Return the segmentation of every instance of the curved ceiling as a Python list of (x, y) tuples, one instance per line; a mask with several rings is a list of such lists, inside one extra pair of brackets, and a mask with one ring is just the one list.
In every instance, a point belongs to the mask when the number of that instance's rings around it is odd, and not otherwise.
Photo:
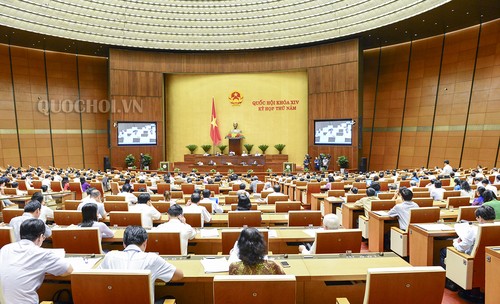
[(399, 22), (432, 10), (452, 0), (311, 0), (307, 1), (291, 0), (220, 0), (206, 1), (184, 0), (39, 0), (4, 0), (0, 5), (0, 25), (25, 31), (68, 39), (115, 46), (169, 50), (194, 51), (241, 50), (284, 47), (322, 42), (350, 36)]

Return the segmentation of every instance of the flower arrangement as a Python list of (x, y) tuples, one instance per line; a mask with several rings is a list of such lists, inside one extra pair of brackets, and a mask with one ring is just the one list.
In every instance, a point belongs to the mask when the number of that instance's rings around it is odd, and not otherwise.
[(243, 139), (245, 138), (243, 134), (241, 132), (235, 133), (237, 132), (232, 133), (234, 132), (230, 132), (224, 137), (227, 139)]

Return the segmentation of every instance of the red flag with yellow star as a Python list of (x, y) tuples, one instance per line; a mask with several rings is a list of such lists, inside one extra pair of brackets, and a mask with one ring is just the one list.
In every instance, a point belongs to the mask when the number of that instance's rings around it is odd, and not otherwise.
[(210, 136), (214, 145), (216, 145), (220, 144), (222, 139), (220, 134), (217, 117), (216, 115), (215, 102), (213, 97), (212, 99), (212, 108), (211, 121), (210, 132)]

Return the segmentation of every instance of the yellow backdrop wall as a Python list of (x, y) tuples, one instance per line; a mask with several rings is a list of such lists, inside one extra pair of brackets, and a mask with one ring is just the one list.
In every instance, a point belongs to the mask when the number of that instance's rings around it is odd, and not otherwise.
[[(307, 101), (308, 92), (307, 75), (305, 71), (288, 72), (229, 74), (168, 74), (165, 79), (167, 154), (168, 161), (183, 161), (183, 155), (189, 153), (185, 146), (191, 144), (201, 145), (206, 144), (212, 144), (210, 136), (210, 124), (212, 97), (214, 97), (218, 121), (223, 144), (228, 145), (228, 140), (223, 138), (232, 130), (232, 122), (238, 122), (238, 127), (243, 133), (245, 137), (243, 144), (255, 144), (252, 153), (261, 153), (257, 146), (263, 144), (270, 145), (265, 154), (278, 154), (273, 145), (281, 143), (287, 145), (282, 154), (289, 154), (289, 161), (301, 163), (307, 151), (308, 136), (307, 113), (308, 106)], [(241, 94), (242, 100), (241, 105), (233, 105), (230, 101), (231, 94), (236, 91)], [(204, 153), (200, 146), (195, 153)]]

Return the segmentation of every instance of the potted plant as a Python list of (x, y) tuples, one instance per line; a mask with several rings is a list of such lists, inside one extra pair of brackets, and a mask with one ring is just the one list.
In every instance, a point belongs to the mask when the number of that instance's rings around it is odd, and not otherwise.
[(205, 154), (209, 155), (209, 152), (212, 147), (212, 146), (207, 144), (205, 145), (201, 145), (201, 147), (205, 153)]
[(180, 173), (180, 169), (179, 168), (175, 168), (174, 171), (174, 173), (179, 174)]
[(247, 170), (247, 174), (249, 174), (249, 175), (253, 173), (254, 171), (252, 169), (248, 169), (250, 170)]
[(215, 174), (216, 172), (216, 170), (214, 169), (212, 169), (211, 168), (210, 173)]
[(234, 174), (234, 170), (233, 169), (229, 169), (228, 172), (228, 174)]
[(193, 173), (197, 173), (198, 171), (198, 169), (194, 168), (192, 170)]
[(262, 154), (265, 154), (265, 152), (268, 148), (270, 146), (263, 144), (265, 145), (259, 145), (258, 147), (262, 152)]
[(191, 144), (189, 145), (186, 146), (186, 147), (190, 152), (190, 154), (194, 154), (194, 152), (198, 147), (197, 145)]
[(247, 150), (247, 154), (251, 154), (251, 151), (254, 145), (252, 144), (244, 144), (245, 149)]
[(227, 147), (227, 145), (220, 145), (216, 146), (218, 147), (222, 155), (223, 153), (224, 155), (224, 151)]
[(340, 169), (341, 172), (344, 173), (345, 169), (348, 168), (349, 164), (349, 161), (346, 156), (342, 155), (340, 156), (339, 156), (337, 160), (337, 164), (339, 165)]
[(143, 154), (142, 156), (141, 163), (143, 170), (149, 170), (149, 166), (151, 165), (152, 161), (152, 157), (148, 154)]
[(127, 168), (131, 169), (135, 169), (136, 168), (135, 165), (135, 157), (131, 154), (130, 154), (126, 156), (125, 161), (125, 162), (127, 166)]
[(265, 171), (270, 174), (274, 171), (270, 168), (269, 168)]
[(274, 147), (278, 150), (279, 154), (282, 154), (283, 149), (287, 146), (284, 144), (276, 144)]

